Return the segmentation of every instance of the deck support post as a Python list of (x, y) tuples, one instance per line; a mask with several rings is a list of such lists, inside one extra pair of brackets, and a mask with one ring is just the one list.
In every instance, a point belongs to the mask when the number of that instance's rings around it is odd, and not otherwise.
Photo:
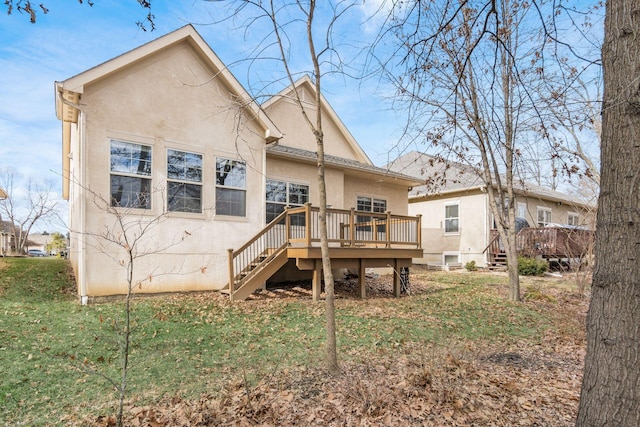
[(358, 278), (360, 291), (360, 296), (362, 299), (366, 298), (366, 271), (365, 264), (364, 260), (360, 257), (359, 262)]
[(401, 291), (401, 283), (400, 270), (399, 266), (398, 259), (394, 259), (393, 266), (394, 271), (393, 272), (393, 293), (395, 297), (400, 297)]
[(313, 269), (312, 290), (312, 301), (316, 301), (320, 300), (321, 291), (322, 269), (322, 265), (321, 260), (315, 260), (314, 271)]

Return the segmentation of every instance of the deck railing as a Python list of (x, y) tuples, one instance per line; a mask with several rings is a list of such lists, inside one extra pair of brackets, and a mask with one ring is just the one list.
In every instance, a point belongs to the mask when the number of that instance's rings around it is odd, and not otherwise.
[[(320, 242), (319, 208), (308, 203), (304, 206), (287, 209), (272, 221), (259, 233), (237, 250), (229, 249), (229, 289), (232, 294), (235, 286), (239, 284), (244, 276), (261, 263), (267, 262), (280, 249), (286, 246), (297, 247), (318, 247)], [(394, 215), (389, 212), (381, 213), (364, 212), (353, 209), (348, 210), (328, 208), (326, 216), (328, 240), (331, 247), (417, 248), (421, 248), (421, 216)]]
[[(524, 228), (519, 231), (516, 237), (516, 246), (519, 255), (530, 257), (540, 256), (547, 257), (575, 258), (584, 256), (592, 247), (594, 239), (594, 232), (590, 230), (576, 229), (565, 227), (537, 227), (535, 228)], [(496, 254), (503, 252), (503, 247), (497, 230), (493, 229), (490, 232), (490, 242), (483, 252), (488, 252), (492, 260)]]

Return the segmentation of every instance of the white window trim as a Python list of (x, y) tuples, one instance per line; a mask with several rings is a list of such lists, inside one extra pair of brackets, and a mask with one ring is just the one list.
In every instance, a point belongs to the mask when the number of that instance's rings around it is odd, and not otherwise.
[(539, 212), (543, 211), (545, 212), (549, 212), (549, 221), (542, 225), (543, 227), (551, 223), (552, 221), (552, 209), (544, 206), (537, 206), (536, 209), (536, 214), (535, 223), (537, 227), (540, 227), (539, 218)]
[[(215, 204), (213, 210), (214, 218), (233, 221), (247, 221), (249, 213), (248, 198), (249, 194), (248, 190), (249, 184), (249, 173), (248, 175), (249, 168), (247, 165), (247, 161), (241, 158), (230, 156), (222, 155), (214, 155), (213, 167), (214, 199), (217, 205), (217, 192), (219, 188), (238, 191), (243, 191), (245, 196), (245, 213), (243, 216), (239, 215), (230, 215), (217, 213)], [(244, 187), (236, 187), (225, 185), (219, 185), (217, 182), (217, 163), (218, 159), (230, 160), (233, 161), (243, 163), (245, 168)]]
[[(567, 225), (579, 226), (579, 219), (580, 217), (578, 213), (577, 212), (573, 212), (569, 211), (571, 212), (567, 212)], [(577, 224), (568, 224), (570, 223), (569, 218), (572, 217), (573, 215), (576, 219)]]
[[(174, 216), (179, 216), (192, 217), (196, 216), (200, 217), (204, 217), (205, 211), (205, 191), (206, 169), (206, 158), (205, 153), (192, 150), (190, 146), (188, 149), (186, 145), (178, 143), (173, 143), (165, 147), (164, 166), (164, 174), (166, 185), (164, 197), (166, 198), (165, 205), (167, 214)], [(189, 181), (173, 178), (169, 178), (168, 173), (168, 156), (170, 150), (199, 155), (202, 157), (202, 177), (201, 181)], [(201, 188), (200, 199), (201, 207), (200, 212), (173, 211), (168, 209), (168, 192), (169, 182), (175, 182), (187, 184), (199, 185)]]
[[(517, 211), (518, 217), (521, 217), (526, 219), (527, 215), (527, 203), (525, 202), (517, 202)], [(522, 213), (523, 213), (523, 215), (519, 215)], [(525, 209), (520, 209), (523, 208)]]
[(456, 262), (460, 263), (460, 252), (458, 251), (443, 251), (442, 256), (442, 264), (445, 265), (447, 265), (446, 264), (445, 260), (447, 256), (455, 256), (457, 257), (457, 261)]
[[(133, 139), (130, 137), (126, 138), (114, 135), (108, 137), (108, 141), (109, 153), (108, 157), (109, 163), (109, 188), (111, 181), (111, 175), (128, 177), (132, 178), (145, 179), (149, 181), (149, 208), (139, 207), (129, 207), (113, 206), (117, 209), (134, 209), (143, 213), (152, 212), (154, 207), (153, 198), (154, 166), (156, 161), (154, 152), (156, 151), (152, 139), (144, 138)], [(127, 144), (150, 147), (151, 156), (149, 160), (151, 163), (150, 175), (141, 175), (134, 173), (113, 171), (111, 168), (111, 144), (114, 142), (121, 142)], [(109, 200), (111, 200), (111, 187), (109, 189)]]
[[(461, 212), (460, 207), (460, 200), (457, 201), (447, 202), (443, 204), (443, 209), (444, 219), (442, 225), (443, 231), (445, 235), (449, 236), (460, 235), (461, 231), (461, 220), (460, 216)], [(457, 231), (453, 231), (447, 232), (446, 229), (446, 223), (447, 219), (446, 214), (446, 208), (449, 206), (455, 206), (456, 204), (458, 207), (458, 217), (457, 215), (458, 224)]]

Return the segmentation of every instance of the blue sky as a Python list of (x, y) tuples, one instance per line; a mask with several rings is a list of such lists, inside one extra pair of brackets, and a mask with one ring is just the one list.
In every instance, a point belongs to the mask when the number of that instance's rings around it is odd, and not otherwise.
[[(135, 23), (145, 18), (146, 13), (135, 0), (96, 0), (93, 7), (72, 0), (62, 1), (45, 1), (49, 14), (38, 14), (37, 24), (31, 24), (27, 15), (16, 12), (8, 16), (4, 5), (0, 6), (0, 68), (3, 79), (0, 92), (0, 170), (10, 167), (25, 178), (31, 177), (41, 181), (51, 181), (58, 196), (61, 190), (61, 124), (55, 117), (54, 82), (66, 79), (189, 23), (193, 25), (246, 88), (258, 90), (262, 84), (255, 76), (259, 69), (274, 71), (269, 64), (254, 64), (248, 72), (246, 59), (254, 51), (259, 29), (247, 35), (240, 26), (240, 21), (211, 25), (219, 18), (229, 13), (224, 2), (208, 2), (189, 0), (153, 3), (156, 31), (144, 33)], [(377, 80), (364, 81), (338, 76), (329, 76), (324, 81), (325, 96), (375, 164), (381, 165), (388, 161), (388, 152), (396, 145), (403, 123), (384, 99), (389, 94)], [(347, 25), (341, 29), (341, 35), (352, 44), (354, 57), (358, 49), (358, 40), (367, 40), (375, 35), (375, 22), (360, 23), (376, 2), (352, 11)], [(60, 201), (61, 215), (66, 215), (66, 202)], [(39, 230), (56, 228), (60, 226), (41, 225)]]

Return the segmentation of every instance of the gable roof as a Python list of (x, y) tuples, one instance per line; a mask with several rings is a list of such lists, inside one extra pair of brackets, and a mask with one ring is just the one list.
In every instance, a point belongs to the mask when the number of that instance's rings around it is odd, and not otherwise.
[[(355, 160), (329, 155), (325, 155), (325, 165), (336, 167), (348, 171), (358, 172), (377, 175), (384, 179), (388, 179), (409, 186), (419, 185), (422, 181), (411, 176), (375, 166), (370, 164), (359, 162)], [(317, 153), (302, 149), (280, 145), (267, 146), (267, 153), (273, 156), (299, 160), (310, 163), (317, 163)]]
[[(411, 151), (395, 160), (388, 165), (389, 168), (422, 179), (423, 185), (413, 188), (409, 195), (410, 201), (416, 202), (473, 190), (481, 191), (486, 185), (475, 169), (470, 166), (456, 162), (440, 159), (433, 156), (415, 151)], [(526, 182), (514, 183), (514, 191), (518, 194), (528, 197), (538, 198), (549, 201), (565, 203), (586, 208), (591, 207), (589, 203), (575, 196)], [(444, 174), (446, 179), (436, 182), (431, 180), (435, 174)]]
[[(373, 164), (369, 157), (358, 143), (334, 110), (324, 96), (321, 93), (321, 107), (329, 119), (334, 122), (340, 132), (361, 163)], [(292, 86), (288, 86), (278, 93), (262, 103), (262, 108), (266, 110), (270, 109), (276, 104), (286, 99), (290, 99), (295, 97), (292, 93), (295, 89), (299, 94), (301, 90), (310, 90), (315, 96), (316, 92), (316, 86), (308, 75), (304, 75), (303, 77), (294, 82)]]
[(216, 70), (215, 78), (224, 83), (232, 94), (246, 101), (246, 109), (251, 115), (263, 128), (265, 132), (264, 137), (268, 142), (281, 138), (282, 134), (275, 125), (262, 110), (260, 106), (256, 103), (195, 29), (192, 25), (186, 25), (181, 28), (156, 39), (63, 81), (55, 83), (56, 95), (56, 114), (59, 120), (72, 121), (77, 120), (77, 112), (69, 111), (74, 109), (75, 105), (84, 91), (85, 86), (92, 83), (105, 78), (114, 73), (141, 61), (158, 52), (179, 43), (186, 42), (203, 58), (212, 69)]

